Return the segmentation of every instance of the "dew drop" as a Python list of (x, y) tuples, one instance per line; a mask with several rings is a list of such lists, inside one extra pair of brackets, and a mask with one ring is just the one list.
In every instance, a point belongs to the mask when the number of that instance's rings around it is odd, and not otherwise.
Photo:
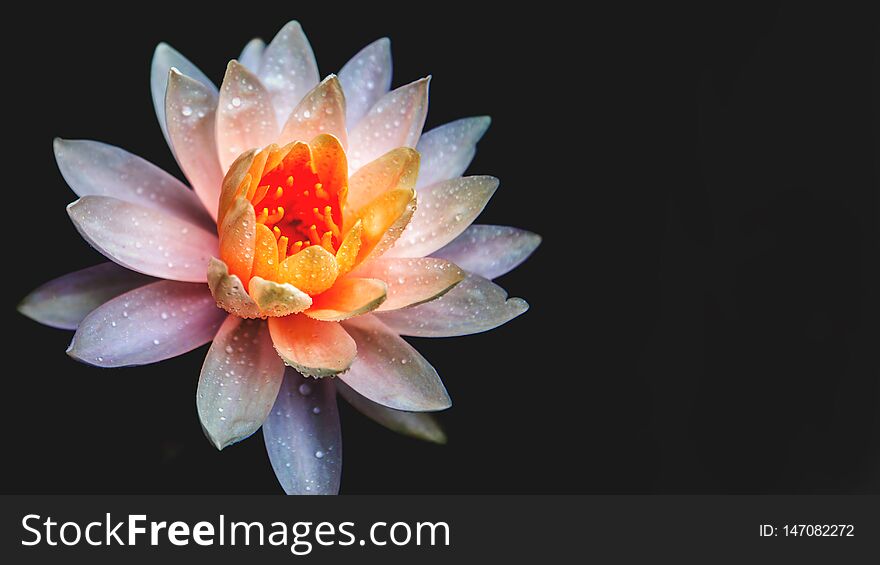
[(241, 105), (241, 99), (238, 97), (234, 97), (233, 99), (232, 97), (231, 104), (235, 107), (240, 107)]
[(189, 106), (183, 106), (181, 110), (181, 114), (186, 117), (191, 116), (193, 112), (192, 108)]
[(312, 390), (311, 386), (307, 383), (302, 383), (298, 388), (299, 393), (304, 396), (309, 396), (307, 395), (311, 394)]
[(320, 459), (324, 457), (324, 452), (319, 450), (315, 452), (315, 457), (319, 459)]

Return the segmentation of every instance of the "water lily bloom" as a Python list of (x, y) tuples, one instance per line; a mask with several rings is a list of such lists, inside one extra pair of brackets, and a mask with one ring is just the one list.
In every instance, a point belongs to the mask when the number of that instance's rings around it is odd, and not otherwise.
[(102, 367), (140, 365), (168, 359), (211, 342), (199, 378), (196, 405), (206, 436), (220, 450), (262, 429), (268, 454), (282, 488), (289, 494), (338, 493), (342, 456), (336, 392), (374, 421), (399, 432), (442, 444), (446, 437), (429, 413), (449, 408), (451, 401), (434, 367), (400, 336), (445, 337), (491, 330), (524, 312), (528, 306), (490, 281), (519, 265), (539, 245), (538, 235), (511, 227), (471, 225), (499, 185), (491, 176), (463, 176), (489, 123), (488, 117), (464, 118), (422, 134), (428, 103), (428, 78), (391, 90), (391, 44), (383, 38), (362, 49), (339, 72), (320, 81), (315, 58), (298, 22), (289, 22), (268, 45), (255, 38), (229, 66), (219, 90), (199, 69), (165, 43), (156, 47), (151, 74), (152, 97), (162, 131), (192, 189), (150, 163), (119, 148), (92, 141), (55, 140), (54, 151), (60, 171), (79, 199), (68, 206), (69, 216), (84, 239), (111, 261), (49, 281), (24, 298), (19, 310), (39, 323), (76, 331), (67, 353), (79, 361)]

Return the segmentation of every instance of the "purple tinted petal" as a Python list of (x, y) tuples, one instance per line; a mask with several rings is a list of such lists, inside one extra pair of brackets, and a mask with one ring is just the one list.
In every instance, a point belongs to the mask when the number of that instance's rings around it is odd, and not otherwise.
[(541, 237), (534, 233), (513, 227), (488, 225), (472, 225), (454, 240), (431, 255), (448, 260), (465, 270), (489, 279), (494, 279), (514, 269), (532, 254), (541, 242)]
[(442, 125), (422, 135), (417, 146), (421, 159), (417, 188), (428, 186), (435, 183), (461, 176), (465, 171), (475, 156), (477, 143), (485, 133), (491, 122), (489, 116), (481, 116), (461, 119)]
[(160, 281), (130, 291), (111, 300), (87, 315), (80, 324), (67, 353), (80, 361), (103, 367), (113, 367), (148, 364), (180, 355), (211, 341), (226, 316), (225, 312), (217, 307), (207, 285), (172, 281)]
[(341, 476), (342, 454), (341, 435), (334, 382), (331, 378), (316, 379), (304, 377), (291, 368), (287, 368), (284, 379), (273, 408), (263, 426), (263, 433), (269, 458), (277, 478), (287, 494), (338, 494)]
[(86, 315), (109, 300), (123, 293), (151, 282), (156, 282), (154, 278), (129, 270), (112, 262), (106, 262), (101, 264), (70, 273), (45, 283), (27, 295), (19, 305), (18, 309), (23, 314), (36, 321), (49, 326), (62, 329), (75, 330)]
[(446, 337), (466, 335), (488, 331), (505, 323), (525, 312), (528, 308), (528, 304), (520, 298), (507, 298), (507, 294), (501, 287), (477, 275), (469, 274), (465, 279), (443, 296), (430, 302), (409, 308), (375, 314), (390, 328), (401, 335), (421, 337)]

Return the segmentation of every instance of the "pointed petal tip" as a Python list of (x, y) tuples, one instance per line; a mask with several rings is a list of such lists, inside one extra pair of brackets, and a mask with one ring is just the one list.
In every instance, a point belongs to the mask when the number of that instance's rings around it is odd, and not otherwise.
[(279, 33), (286, 31), (291, 31), (293, 30), (302, 31), (302, 26), (299, 21), (294, 19), (287, 22), (281, 29)]

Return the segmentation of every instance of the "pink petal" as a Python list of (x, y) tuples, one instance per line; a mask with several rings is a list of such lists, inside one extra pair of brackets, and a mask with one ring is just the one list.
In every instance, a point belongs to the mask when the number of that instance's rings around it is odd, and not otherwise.
[(260, 80), (271, 95), (276, 117), (278, 123), (284, 123), (296, 105), (319, 81), (317, 65), (312, 49), (299, 23), (292, 20), (282, 28), (266, 48), (263, 54), (258, 75)]
[(203, 428), (211, 441), (219, 450), (248, 437), (258, 430), (265, 420), (275, 401), (284, 375), (284, 364), (274, 350), (266, 323), (261, 320), (246, 320), (230, 315), (219, 329), (208, 352), (201, 370), (197, 392), (197, 409)]
[(354, 172), (362, 166), (395, 148), (403, 146), (415, 147), (423, 128), (428, 108), (428, 89), (430, 76), (396, 89), (384, 95), (349, 134), (349, 171)]
[(457, 237), (476, 219), (498, 187), (498, 179), (488, 176), (470, 176), (445, 181), (421, 189), (418, 193), (417, 209), (412, 219), (393, 247), (387, 252), (385, 256), (404, 257), (420, 257), (425, 256), (439, 249)]
[(215, 129), (218, 151), (221, 167), (225, 171), (240, 154), (250, 149), (264, 146), (274, 142), (278, 133), (278, 126), (269, 93), (257, 77), (238, 62), (234, 60), (229, 62), (220, 92)]
[(225, 312), (217, 307), (206, 285), (171, 281), (159, 281), (133, 290), (114, 298), (85, 317), (80, 324), (67, 352), (71, 356), (83, 362), (103, 367), (113, 367), (148, 364), (177, 356), (203, 345), (212, 339), (226, 316)]
[(433, 258), (389, 258), (382, 257), (367, 262), (356, 269), (352, 275), (356, 277), (368, 277), (385, 281), (387, 288), (386, 300), (378, 306), (377, 311), (388, 311), (415, 305), (432, 300), (446, 293), (464, 278), (465, 273), (455, 265), (445, 260)]
[(343, 325), (358, 345), (357, 356), (349, 371), (339, 374), (339, 378), (360, 394), (377, 403), (393, 409), (417, 412), (443, 410), (451, 406), (451, 400), (437, 372), (416, 350), (373, 315), (369, 314), (344, 321)]
[(513, 227), (489, 225), (472, 225), (454, 240), (433, 254), (433, 256), (449, 260), (465, 270), (489, 279), (494, 279), (514, 269), (533, 253), (541, 242), (541, 237), (534, 233)]
[(340, 379), (335, 382), (338, 393), (357, 410), (372, 420), (393, 431), (416, 438), (444, 445), (447, 441), (446, 435), (434, 416), (430, 413), (416, 412), (409, 412), (391, 409), (376, 403), (357, 393)]
[(74, 330), (86, 315), (107, 301), (125, 292), (156, 280), (121, 267), (111, 261), (73, 272), (45, 283), (27, 295), (18, 306), (19, 312), (40, 323), (60, 329)]
[(79, 196), (107, 196), (148, 207), (171, 215), (209, 230), (213, 230), (215, 226), (196, 194), (175, 178), (151, 163), (118, 147), (94, 141), (56, 139), (54, 143), (55, 158), (63, 176), (73, 191)]
[(392, 76), (392, 62), (390, 46), (390, 40), (386, 38), (381, 38), (366, 46), (343, 66), (339, 73), (339, 78), (346, 96), (347, 116), (347, 127), (351, 131), (380, 98), (387, 93), (390, 88)]
[(203, 205), (212, 218), (216, 219), (219, 196), (224, 175), (218, 159), (215, 135), (215, 117), (219, 94), (193, 79), (173, 70), (170, 73), (165, 104), (169, 139), (179, 165), (197, 194)]
[(264, 41), (258, 38), (255, 38), (246, 44), (239, 57), (238, 61), (250, 71), (253, 73), (258, 73), (259, 68), (266, 45)]
[(152, 97), (155, 110), (160, 126), (167, 142), (171, 147), (171, 139), (166, 124), (166, 107), (165, 102), (167, 85), (169, 78), (169, 71), (173, 68), (202, 84), (216, 95), (217, 89), (211, 80), (196, 66), (169, 45), (161, 42), (155, 49), (151, 65), (151, 74), (150, 78)]
[(438, 299), (414, 307), (376, 314), (390, 329), (402, 335), (421, 337), (446, 337), (467, 335), (491, 330), (507, 322), (528, 310), (528, 304), (520, 298), (508, 298), (504, 289), (481, 277), (471, 274), (450, 291)]
[(421, 163), (417, 186), (419, 188), (461, 176), (475, 156), (477, 143), (485, 133), (492, 120), (487, 116), (481, 116), (456, 120), (436, 128), (424, 134), (419, 140), (417, 148), (421, 156)]
[(292, 112), (284, 127), (280, 137), (277, 143), (284, 145), (294, 141), (302, 141), (309, 142), (316, 136), (323, 133), (330, 134), (336, 137), (345, 148), (346, 144), (345, 113), (345, 101), (341, 86), (335, 75), (330, 75), (308, 93)]
[(217, 236), (195, 225), (152, 209), (113, 198), (101, 196), (85, 196), (69, 205), (67, 210), (76, 228), (89, 244), (113, 261), (129, 269), (160, 278), (192, 282), (206, 282), (209, 258), (217, 254)]
[(285, 492), (290, 495), (330, 495), (338, 493), (341, 478), (342, 450), (341, 434), (334, 383), (331, 379), (316, 380), (302, 377), (292, 369), (288, 369), (273, 408), (263, 426), (263, 434), (269, 459), (276, 475)]

